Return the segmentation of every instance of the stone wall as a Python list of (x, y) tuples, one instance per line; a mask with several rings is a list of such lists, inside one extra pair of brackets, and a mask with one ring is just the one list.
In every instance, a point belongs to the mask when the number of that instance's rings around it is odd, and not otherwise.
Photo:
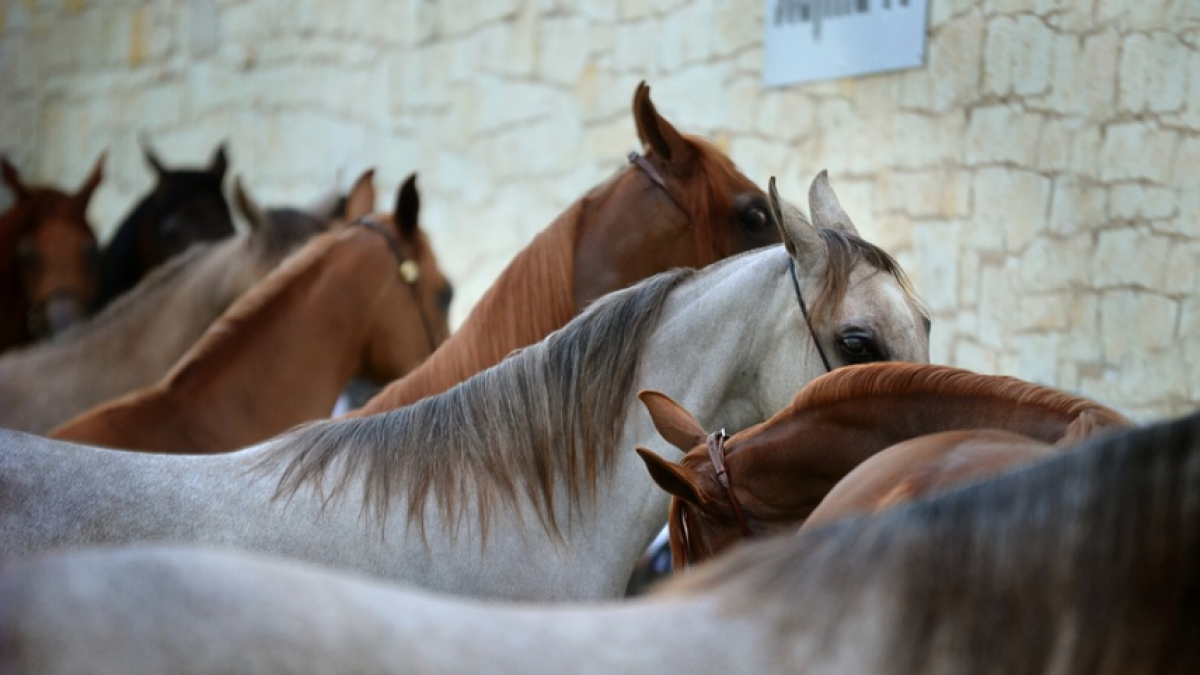
[(460, 295), (453, 312), (457, 321), (518, 249), (574, 199), (622, 165), (625, 153), (637, 145), (628, 103), (639, 79), (649, 80), (659, 109), (683, 130), (712, 137), (757, 182), (776, 174), (783, 194), (801, 200), (811, 176), (824, 167), (862, 233), (899, 256), (934, 313), (933, 360), (1030, 379), (1090, 395), (1143, 419), (1193, 410), (1200, 402), (1200, 189), (1193, 171), (1200, 163), (1200, 3), (1190, 0), (930, 0), (929, 53), (923, 69), (771, 90), (760, 87), (763, 0), (394, 0), (8, 0), (0, 6), (0, 147), (32, 178), (75, 186), (99, 151), (109, 152), (108, 173), (91, 210), (95, 223), (110, 229), (151, 182), (136, 143), (145, 133), (169, 164), (203, 164), (219, 141), (228, 141), (233, 168), (262, 202), (303, 204), (376, 165), (381, 207), (388, 207), (402, 177), (419, 170), (424, 222)]

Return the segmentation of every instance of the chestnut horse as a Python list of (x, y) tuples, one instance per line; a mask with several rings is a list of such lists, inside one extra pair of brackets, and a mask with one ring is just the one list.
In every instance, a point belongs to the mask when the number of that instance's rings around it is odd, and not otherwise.
[(11, 675), (258, 672), (294, 675), (332, 673), (412, 673), (522, 675), (801, 673), (808, 675), (948, 675), (954, 673), (1053, 673), (1057, 675), (1193, 675), (1200, 667), (1200, 414), (1179, 420), (1121, 432), (1018, 471), (870, 517), (852, 519), (812, 532), (755, 542), (679, 577), (647, 598), (596, 605), (519, 605), (446, 597), (287, 560), (240, 552), (145, 546), (72, 552), (17, 562), (0, 575), (0, 670)]
[[(836, 366), (872, 353), (916, 361), (928, 359), (928, 325), (893, 259), (875, 246), (840, 230), (818, 230), (791, 207), (771, 209), (787, 244), (748, 252), (701, 269), (677, 268), (601, 298), (561, 329), (444, 393), (392, 411), (361, 418), (311, 423), (239, 452), (200, 456), (112, 451), (0, 430), (0, 564), (52, 548), (133, 541), (219, 543), (297, 558), (458, 594), (523, 599), (600, 599), (621, 594), (637, 555), (666, 521), (669, 499), (650, 481), (632, 447), (649, 442), (672, 458), (680, 453), (658, 440), (634, 393), (654, 383), (709, 419), (720, 410), (729, 426), (756, 424), (786, 404), (803, 384), (825, 371), (822, 353)], [(818, 201), (837, 203), (823, 177), (812, 185)], [(808, 322), (796, 288), (813, 309)], [(826, 215), (814, 208), (818, 225)]]
[(155, 172), (157, 180), (153, 189), (138, 202), (129, 214), (117, 227), (112, 237), (102, 251), (100, 262), (100, 294), (97, 304), (102, 307), (135, 286), (147, 272), (200, 241), (212, 241), (233, 235), (235, 231), (231, 213), (222, 191), (222, 184), (228, 164), (224, 145), (219, 146), (208, 166), (202, 169), (168, 169), (144, 141), (142, 147), (145, 158)]
[(894, 363), (878, 363), (843, 368), (812, 381), (788, 406), (764, 423), (724, 439), (720, 433), (711, 435), (684, 409), (659, 392), (644, 392), (640, 395), (661, 435), (686, 455), (675, 464), (646, 449), (638, 449), (656, 483), (672, 496), (670, 518), (672, 559), (677, 567), (702, 561), (748, 537), (797, 529), (840, 480), (870, 457), (902, 441), (942, 431), (993, 428), (1020, 434), (1042, 443), (1068, 447), (1098, 432), (1132, 425), (1125, 416), (1096, 402), (1010, 377), (983, 375), (947, 366)]
[[(80, 413), (116, 397), (158, 381), (240, 295), (264, 277), (287, 256), (330, 225), (327, 215), (313, 215), (296, 209), (281, 208), (245, 214), (251, 230), (220, 241), (200, 243), (151, 272), (135, 288), (56, 343), (38, 344), (0, 356), (0, 426), (42, 434)], [(375, 195), (367, 174), (356, 183), (354, 191), (370, 191), (371, 206)]]
[(78, 191), (69, 195), (55, 188), (26, 185), (8, 160), (0, 157), (0, 172), (15, 197), (13, 203), (0, 217), (0, 351), (41, 339), (55, 336), (92, 313), (98, 291), (98, 257), (96, 236), (85, 214), (91, 197), (101, 180), (104, 158), (102, 154)]
[(596, 298), (644, 278), (675, 267), (701, 267), (725, 257), (780, 241), (778, 231), (769, 221), (766, 195), (742, 174), (717, 148), (697, 137), (682, 134), (655, 110), (649, 87), (643, 81), (635, 90), (632, 107), (634, 120), (646, 154), (631, 153), (629, 166), (576, 201), (515, 257), (448, 340), (425, 364), (387, 388), (350, 416), (368, 415), (394, 409), (443, 391), (494, 364), (518, 348), (534, 343), (562, 326)]
[[(230, 307), (160, 382), (100, 406), (53, 430), (51, 437), (122, 449), (198, 453), (228, 451), (262, 440), (303, 422), (326, 416), (340, 393), (354, 374), (382, 384), (405, 374), (430, 355), (449, 333), (447, 322), (449, 287), (439, 270), (432, 249), (417, 222), (419, 203), (414, 174), (400, 188), (394, 217), (382, 214), (361, 218), (348, 227), (318, 236)], [(246, 201), (238, 182), (238, 201)]]

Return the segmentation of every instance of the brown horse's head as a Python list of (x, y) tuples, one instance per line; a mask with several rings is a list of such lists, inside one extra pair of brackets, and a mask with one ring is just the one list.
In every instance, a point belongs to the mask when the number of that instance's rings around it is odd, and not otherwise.
[(0, 220), (5, 260), (0, 266), (5, 271), (2, 280), (10, 297), (4, 298), (6, 321), (12, 328), (7, 332), (16, 337), (0, 347), (54, 336), (89, 315), (94, 307), (99, 285), (98, 251), (96, 237), (85, 215), (91, 196), (102, 178), (103, 154), (76, 193), (67, 194), (53, 188), (25, 186), (14, 167), (6, 160), (2, 161), (3, 179), (15, 195), (14, 204)]
[(388, 279), (390, 291), (380, 311), (373, 313), (371, 335), (365, 347), (363, 376), (374, 382), (386, 383), (409, 372), (431, 355), (449, 335), (448, 315), (454, 289), (441, 272), (427, 236), (418, 225), (420, 201), (416, 185), (416, 174), (411, 174), (398, 190), (394, 213), (369, 215), (370, 209), (362, 199), (347, 198), (346, 219), (348, 223), (365, 222), (385, 236), (396, 266), (396, 277)]
[(650, 88), (643, 82), (637, 87), (633, 100), (633, 114), (645, 155), (630, 154), (631, 166), (584, 198), (584, 224), (576, 242), (575, 312), (597, 297), (672, 267), (701, 267), (740, 252), (780, 242), (780, 235), (769, 218), (769, 207), (765, 193), (737, 170), (732, 161), (713, 145), (697, 137), (682, 134), (657, 111), (650, 98)]

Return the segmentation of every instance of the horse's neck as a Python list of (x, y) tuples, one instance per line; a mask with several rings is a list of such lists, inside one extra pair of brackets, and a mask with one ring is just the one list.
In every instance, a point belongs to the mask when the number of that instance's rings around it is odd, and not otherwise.
[(536, 237), (505, 269), (476, 305), (461, 326), (420, 366), (404, 377), (393, 382), (360, 409), (348, 415), (354, 417), (376, 414), (408, 405), (423, 398), (443, 392), (500, 361), (517, 349), (536, 343), (567, 323), (574, 315), (570, 271), (573, 267), (573, 250), (566, 245), (573, 239), (582, 212), (577, 202)]
[[(811, 457), (835, 460), (851, 467), (889, 446), (916, 437), (939, 432), (977, 428), (998, 428), (1050, 443), (1060, 442), (1074, 420), (1074, 416), (1058, 409), (987, 396), (959, 396), (897, 392), (867, 397), (856, 396), (800, 409), (783, 422), (787, 437), (796, 443), (792, 450), (798, 455), (804, 455), (802, 448), (812, 447)], [(836, 446), (840, 451), (835, 459), (821, 449)]]
[[(219, 319), (168, 375), (163, 384), (163, 395), (175, 399), (175, 409), (188, 412), (178, 423), (220, 432), (207, 434), (215, 445), (206, 450), (229, 450), (264, 439), (299, 423), (326, 416), (357, 368), (368, 334), (362, 318), (373, 314), (375, 302), (388, 286), (355, 281), (356, 275), (371, 274), (363, 269), (347, 270), (345, 262), (326, 254), (309, 269), (302, 270), (283, 285), (267, 291), (270, 296), (257, 298), (253, 289), (226, 312), (226, 317), (253, 308), (234, 322)], [(387, 251), (371, 250), (387, 258), (386, 270), (393, 266)], [(381, 267), (360, 261), (368, 271)], [(310, 322), (315, 313), (322, 321)]]

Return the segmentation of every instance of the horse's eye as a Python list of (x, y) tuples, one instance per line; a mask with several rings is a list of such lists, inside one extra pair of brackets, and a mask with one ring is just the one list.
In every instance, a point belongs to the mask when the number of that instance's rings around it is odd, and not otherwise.
[(448, 312), (450, 306), (454, 296), (454, 290), (452, 285), (448, 284), (440, 291), (438, 301), (439, 308), (444, 312)]
[(885, 360), (875, 342), (867, 335), (860, 333), (853, 333), (840, 336), (837, 340), (838, 347), (842, 354), (849, 363), (864, 363)]
[(768, 227), (768, 216), (765, 208), (760, 205), (754, 205), (742, 210), (740, 214), (741, 221), (746, 228), (751, 231), (759, 231)]

